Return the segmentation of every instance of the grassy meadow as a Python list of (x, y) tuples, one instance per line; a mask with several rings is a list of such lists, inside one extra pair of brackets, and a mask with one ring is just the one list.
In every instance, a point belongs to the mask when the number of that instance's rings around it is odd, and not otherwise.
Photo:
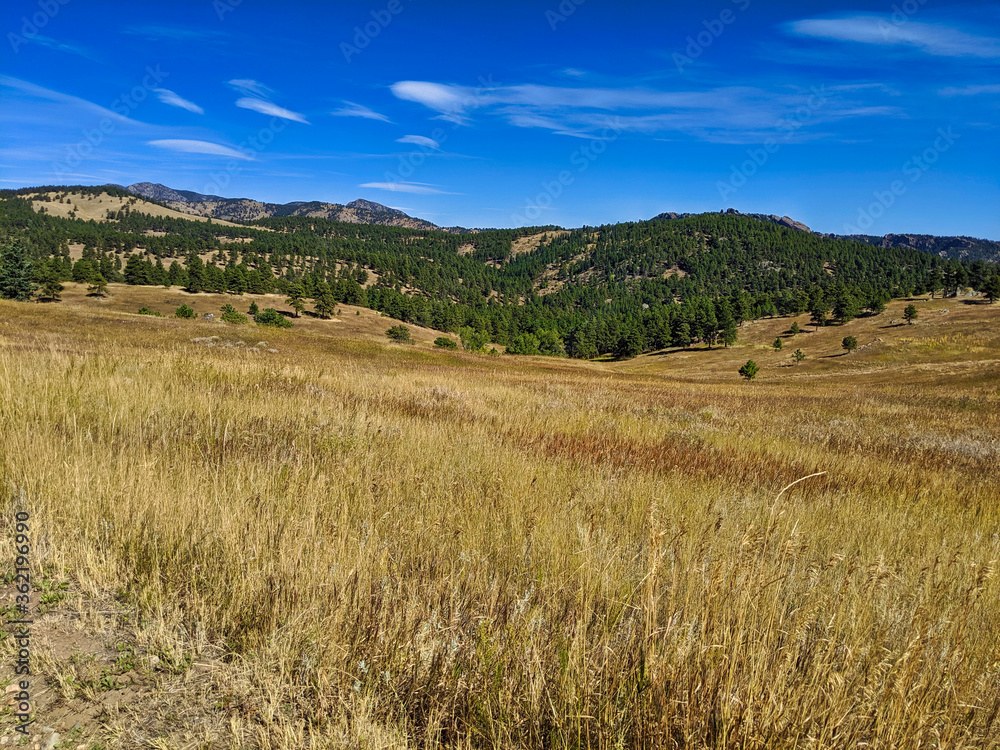
[[(146, 303), (166, 314), (193, 296), (160, 289), (113, 287), (113, 300), (96, 303), (70, 284), (62, 304), (0, 303), (0, 476), (4, 501), (3, 570), (12, 568), (14, 510), (31, 512), (34, 577), (67, 593), (37, 618), (36, 659), (50, 710), (101, 704), (81, 725), (89, 747), (438, 748), (999, 748), (1000, 739), (1000, 306), (921, 300), (917, 325), (890, 325), (906, 303), (894, 301), (885, 315), (788, 337), (781, 353), (770, 347), (792, 319), (747, 323), (731, 350), (667, 352), (621, 363), (485, 356), (434, 350), (432, 332), (415, 332), (415, 345), (390, 344), (381, 333), (394, 321), (345, 306), (337, 322), (310, 319), (286, 332), (129, 314)], [(128, 644), (132, 697), (114, 704), (83, 675), (82, 654), (45, 642), (46, 622), (60, 618), (67, 632)], [(762, 366), (757, 381), (743, 383), (735, 371), (750, 357)], [(198, 312), (217, 311), (224, 299), (199, 294)], [(839, 347), (852, 334), (863, 348), (846, 356)], [(790, 354), (801, 346), (808, 358), (794, 366)]]

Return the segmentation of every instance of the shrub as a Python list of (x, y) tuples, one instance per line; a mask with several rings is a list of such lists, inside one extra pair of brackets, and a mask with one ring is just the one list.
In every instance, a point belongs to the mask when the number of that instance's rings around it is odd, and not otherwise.
[(405, 325), (395, 325), (386, 330), (386, 336), (392, 340), (400, 343), (404, 343), (410, 341), (410, 331)]
[(183, 304), (175, 310), (175, 317), (187, 319), (194, 318), (196, 314), (193, 308), (184, 304)]
[(801, 349), (797, 349), (793, 355), (793, 359), (795, 360), (796, 364), (800, 362), (805, 359), (806, 355), (804, 353)]
[(775, 351), (779, 351), (783, 349), (783, 343), (780, 338), (776, 338), (772, 345)]
[(288, 328), (292, 327), (293, 323), (279, 313), (273, 308), (267, 308), (253, 317), (257, 325), (284, 328)]
[(240, 313), (230, 304), (226, 304), (221, 309), (222, 313), (221, 320), (228, 323), (235, 324), (244, 324), (248, 322), (248, 320), (246, 316)]
[(537, 355), (540, 353), (539, 346), (539, 339), (533, 334), (525, 332), (518, 335), (510, 344), (506, 349), (506, 353), (512, 355)]
[(563, 342), (561, 338), (556, 331), (543, 330), (538, 332), (539, 352), (543, 355), (564, 357), (566, 354)]
[(759, 371), (759, 366), (753, 360), (749, 360), (739, 369), (739, 374), (748, 381), (755, 379)]
[(443, 336), (435, 339), (434, 344), (435, 347), (454, 350), (458, 348), (458, 345), (455, 341), (448, 337)]
[(477, 352), (484, 351), (486, 346), (489, 342), (489, 334), (477, 331), (470, 327), (462, 327), (459, 331), (460, 339), (465, 350)]
[(103, 298), (107, 296), (107, 291), (108, 283), (102, 274), (97, 274), (87, 289), (88, 295)]
[(259, 309), (256, 301), (252, 301), (249, 307), (248, 314), (251, 316), (255, 316), (259, 313)]
[(144, 306), (138, 310), (138, 314), (143, 315), (158, 317), (163, 317), (159, 312)]
[(858, 343), (856, 337), (852, 336), (846, 336), (842, 341), (842, 348), (846, 350), (847, 353), (850, 353), (857, 349)]

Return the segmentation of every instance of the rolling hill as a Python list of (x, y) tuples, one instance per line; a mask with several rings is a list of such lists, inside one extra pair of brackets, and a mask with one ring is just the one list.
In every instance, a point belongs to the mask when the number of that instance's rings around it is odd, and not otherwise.
[(466, 331), (466, 340), (491, 342), (525, 354), (540, 350), (586, 358), (604, 355), (628, 357), (673, 346), (726, 343), (744, 321), (810, 312), (819, 324), (879, 314), (889, 300), (932, 292), (980, 303), (997, 277), (997, 266), (982, 260), (954, 260), (910, 247), (888, 247), (823, 235), (733, 212), (681, 216), (572, 230), (544, 227), (482, 231), (461, 235), (441, 231), (333, 220), (300, 212), (236, 223), (182, 213), (170, 207), (174, 195), (157, 190), (149, 200), (112, 186), (35, 188), (0, 192), (0, 233), (21, 241), (35, 262), (38, 283), (88, 279), (98, 274), (111, 283), (185, 288), (193, 292), (281, 294), (328, 305), (353, 304), (370, 308), (405, 322), (452, 333)]
[(245, 198), (231, 198), (173, 189), (158, 183), (141, 182), (130, 185), (124, 189), (130, 193), (156, 201), (180, 212), (236, 222), (251, 222), (266, 218), (289, 216), (304, 216), (350, 223), (359, 223), (422, 230), (434, 230), (440, 228), (429, 222), (411, 217), (401, 211), (370, 201), (358, 199), (344, 205), (315, 201), (299, 201), (282, 204), (267, 203)]
[[(731, 208), (721, 212), (728, 215), (743, 216), (801, 231), (813, 233), (836, 239), (843, 239), (860, 242), (886, 248), (909, 248), (933, 254), (943, 258), (967, 260), (983, 260), (996, 263), (1000, 261), (1000, 242), (963, 236), (940, 236), (920, 234), (854, 235), (842, 235), (814, 232), (806, 225), (787, 216), (768, 215), (755, 213), (745, 214)], [(697, 214), (665, 212), (655, 216), (654, 220), (689, 218)]]

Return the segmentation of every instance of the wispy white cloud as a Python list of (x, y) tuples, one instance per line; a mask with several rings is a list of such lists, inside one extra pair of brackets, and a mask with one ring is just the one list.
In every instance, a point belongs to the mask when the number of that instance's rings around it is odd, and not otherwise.
[[(547, 129), (555, 134), (585, 138), (606, 137), (608, 129), (651, 134), (675, 131), (713, 142), (738, 143), (759, 142), (779, 134), (784, 141), (816, 138), (815, 126), (848, 118), (895, 114), (896, 110), (880, 103), (875, 107), (856, 99), (862, 88), (842, 89), (833, 86), (821, 95), (807, 89), (773, 92), (754, 87), (733, 86), (691, 91), (666, 91), (628, 86), (593, 88), (528, 84), (475, 89), (453, 84), (406, 81), (395, 84), (390, 88), (397, 97), (420, 104), (455, 122), (469, 123), (473, 114), (503, 118), (514, 127)], [(788, 123), (805, 105), (810, 112), (807, 124), (788, 128)]]
[(440, 117), (460, 124), (467, 123), (466, 111), (474, 105), (476, 90), (463, 86), (422, 81), (401, 81), (391, 85), (390, 90), (399, 99), (421, 104), (440, 113)]
[(343, 107), (330, 113), (337, 116), (353, 117), (357, 117), (390, 123), (391, 121), (388, 117), (363, 105), (345, 100)]
[[(144, 123), (131, 119), (116, 112), (78, 97), (42, 87), (27, 81), (4, 75), (0, 75), (0, 88), (6, 88), (19, 92), (29, 100), (41, 100), (69, 106), (96, 118), (109, 118), (117, 123), (131, 125), (144, 126)], [(11, 112), (13, 108), (9, 104), (2, 109), (6, 112)]]
[(938, 90), (938, 93), (943, 96), (973, 96), (987, 94), (1000, 94), (1000, 85), (993, 84), (987, 85), (971, 85), (964, 87), (949, 87)]
[(441, 190), (431, 184), (411, 182), (371, 182), (358, 185), (362, 188), (368, 188), (394, 192), (417, 194), (430, 194), (453, 195), (458, 194)]
[(227, 82), (231, 86), (242, 93), (262, 97), (268, 97), (274, 92), (269, 87), (253, 79), (233, 79)]
[(28, 40), (54, 50), (83, 57), (90, 60), (99, 62), (99, 58), (93, 53), (83, 46), (65, 43), (49, 37), (40, 34), (36, 34), (27, 38)]
[(253, 161), (252, 157), (230, 147), (215, 143), (197, 140), (176, 139), (150, 140), (148, 145), (183, 153), (200, 154), (222, 156), (244, 160)]
[(973, 35), (949, 26), (914, 21), (898, 24), (885, 17), (876, 15), (853, 15), (833, 18), (805, 19), (786, 24), (786, 30), (793, 35), (845, 42), (851, 42), (884, 46), (902, 46), (916, 49), (934, 56), (991, 58), (1000, 57), (1000, 39)]
[(428, 137), (416, 135), (407, 135), (395, 140), (399, 143), (416, 145), (436, 150), (440, 150), (440, 144), (435, 140)]
[(261, 82), (251, 79), (233, 79), (227, 82), (233, 88), (246, 95), (236, 101), (236, 106), (270, 116), (306, 124), (310, 124), (304, 115), (280, 106), (270, 101), (273, 90)]
[(187, 27), (177, 27), (157, 25), (143, 25), (141, 26), (128, 26), (123, 29), (124, 34), (139, 36), (148, 39), (199, 42), (219, 41), (230, 36), (225, 32), (216, 30), (198, 29)]
[(204, 110), (199, 106), (190, 101), (183, 98), (171, 90), (163, 89), (154, 89), (161, 102), (171, 106), (179, 107), (198, 114), (204, 114)]
[(236, 106), (258, 112), (262, 114), (305, 124), (309, 124), (308, 120), (301, 114), (284, 108), (265, 100), (251, 97), (244, 97), (236, 100)]

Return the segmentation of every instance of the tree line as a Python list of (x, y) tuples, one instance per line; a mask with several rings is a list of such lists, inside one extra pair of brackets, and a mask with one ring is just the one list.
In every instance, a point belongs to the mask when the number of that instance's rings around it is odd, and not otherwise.
[[(971, 288), (994, 300), (1000, 280), (996, 264), (946, 259), (907, 248), (885, 248), (807, 233), (737, 215), (715, 214), (582, 228), (565, 233), (551, 226), (460, 234), (347, 223), (310, 217), (273, 217), (237, 227), (146, 214), (131, 205), (109, 210), (106, 222), (67, 219), (35, 211), (20, 191), (0, 191), (0, 240), (22, 246), (37, 291), (53, 293), (62, 281), (172, 286), (195, 292), (282, 294), (304, 306), (308, 300), (320, 315), (338, 303), (366, 306), (405, 322), (457, 333), (464, 330), (516, 352), (591, 357), (609, 354), (626, 357), (670, 347), (731, 345), (742, 322), (771, 316), (809, 313), (815, 326), (846, 322), (863, 314), (879, 314), (890, 299), (925, 293), (955, 295)], [(514, 255), (514, 242), (526, 236), (538, 236), (535, 250)], [(78, 259), (72, 261), (69, 244), (83, 245)]]

